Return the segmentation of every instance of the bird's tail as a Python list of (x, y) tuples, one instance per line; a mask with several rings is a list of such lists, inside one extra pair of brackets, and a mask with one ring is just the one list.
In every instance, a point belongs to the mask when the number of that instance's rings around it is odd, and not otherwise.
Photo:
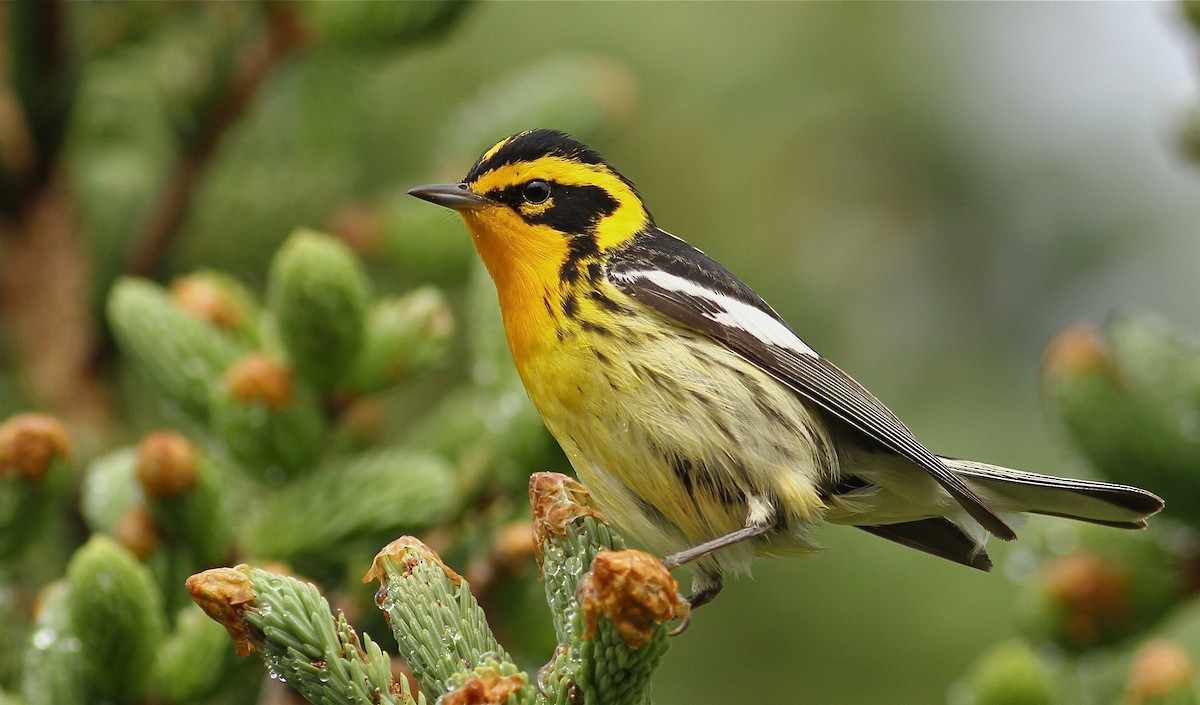
[(1131, 529), (1145, 529), (1147, 518), (1162, 509), (1163, 501), (1153, 493), (1131, 486), (1042, 475), (971, 461), (941, 458), (944, 463), (982, 498), (987, 505), (1000, 512), (1024, 512), (1062, 517), (1113, 527)]

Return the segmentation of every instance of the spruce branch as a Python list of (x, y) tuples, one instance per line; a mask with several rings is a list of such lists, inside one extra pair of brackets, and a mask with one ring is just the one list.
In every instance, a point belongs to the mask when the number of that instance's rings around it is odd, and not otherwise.
[(686, 616), (686, 607), (678, 594), (678, 586), (659, 560), (641, 551), (624, 550), (624, 540), (612, 531), (602, 513), (592, 506), (589, 493), (580, 482), (559, 473), (535, 473), (530, 480), (530, 500), (537, 537), (537, 553), (560, 649), (539, 675), (539, 687), (552, 692), (556, 703), (571, 698), (575, 688), (594, 697), (602, 693), (603, 703), (635, 703), (648, 701), (649, 677), (668, 647), (666, 622)]
[(192, 576), (186, 583), (192, 598), (210, 617), (223, 625), (232, 637), (239, 656), (258, 651), (273, 676), (288, 683), (311, 702), (321, 705), (412, 705), (426, 702), (423, 696), (412, 697), (405, 677), (393, 677), (389, 657), (365, 634), (360, 637), (349, 625), (343, 614), (333, 615), (327, 602), (314, 585), (290, 577), (277, 575), (245, 565), (213, 569)]
[(575, 636), (573, 618), (577, 611), (577, 587), (587, 568), (602, 549), (621, 550), (625, 547), (622, 539), (611, 531), (603, 514), (592, 506), (589, 493), (578, 481), (558, 473), (536, 473), (530, 478), (529, 495), (536, 537), (535, 553), (545, 584), (547, 597), (558, 641), (563, 644)]
[[(649, 702), (650, 679), (669, 645), (668, 623), (686, 615), (687, 609), (667, 568), (656, 558), (640, 551), (620, 550), (624, 541), (611, 531), (579, 482), (555, 473), (537, 473), (531, 480), (531, 497), (548, 600), (563, 641), (548, 664), (533, 675), (519, 669), (495, 637), (467, 582), (426, 545), (409, 535), (396, 540), (379, 552), (363, 581), (380, 581), (375, 601), (385, 615), (406, 662), (420, 688), (416, 703), (428, 698), (444, 705), (495, 703), (539, 705), (638, 704)], [(274, 675), (289, 682), (312, 702), (341, 705), (371, 694), (377, 702), (413, 703), (406, 680), (391, 678), (386, 656), (365, 636), (360, 640), (340, 613), (335, 619), (314, 586), (243, 565), (206, 571), (191, 577), (187, 586), (197, 604), (228, 630), (240, 655), (259, 650)]]
[(450, 689), (456, 675), (469, 671), (490, 658), (502, 664), (511, 664), (511, 658), (496, 640), (487, 624), (486, 618), (464, 579), (441, 561), (437, 554), (415, 538), (403, 537), (386, 546), (376, 557), (363, 582), (378, 580), (381, 586), (376, 598), (378, 606), (384, 611), (403, 656), (424, 693), (436, 698)]
[(1112, 316), (1101, 331), (1078, 325), (1062, 330), (1047, 348), (1042, 381), (1049, 401), (1075, 446), (1105, 479), (1147, 487), (1170, 500), (1169, 513), (1200, 528), (1200, 437), (1193, 431), (1200, 408), (1200, 344), (1193, 336), (1157, 316), (1131, 311)]
[(339, 461), (276, 489), (266, 496), (256, 511), (248, 515), (240, 533), (245, 546), (253, 555), (281, 559), (328, 557), (340, 560), (349, 546), (394, 535), (400, 531), (422, 528), (449, 520), (461, 507), (466, 494), (457, 482), (452, 468), (439, 456), (403, 447), (382, 449)]
[(13, 416), (0, 425), (0, 559), (9, 559), (20, 554), (42, 528), (54, 505), (65, 492), (69, 473), (70, 448), (66, 428), (57, 418), (40, 414), (26, 413)]
[(193, 565), (205, 566), (220, 562), (227, 553), (231, 538), (220, 486), (221, 479), (210, 458), (189, 441), (173, 431), (160, 430), (146, 436), (139, 444), (135, 472), (153, 522), (154, 529), (177, 548), (185, 550)]
[(323, 390), (332, 389), (341, 382), (360, 352), (366, 332), (366, 319), (371, 297), (369, 280), (360, 262), (345, 245), (324, 234), (301, 229), (291, 235), (273, 259), (268, 280), (268, 302), (291, 365), (299, 375)]
[(215, 270), (200, 270), (172, 279), (170, 286), (170, 297), (184, 310), (231, 336), (247, 347), (254, 347), (258, 342), (259, 305), (254, 295), (247, 286), (232, 276)]
[(228, 648), (228, 639), (224, 630), (193, 604), (189, 603), (177, 613), (173, 631), (163, 643), (156, 657), (151, 677), (151, 690), (168, 703), (186, 703), (195, 702), (209, 695), (218, 688), (227, 676), (232, 657)]
[(274, 485), (312, 470), (321, 459), (321, 444), (327, 429), (319, 400), (314, 390), (288, 368), (264, 353), (254, 352), (239, 359), (226, 370), (221, 382), (213, 386), (211, 400), (211, 427), (248, 474)]
[(363, 345), (348, 373), (346, 384), (355, 394), (367, 394), (379, 391), (395, 384), (414, 371), (433, 364), (443, 355), (454, 326), (453, 315), (442, 293), (436, 288), (427, 286), (415, 290), (402, 297), (386, 298), (375, 301), (366, 315)]
[(155, 585), (148, 569), (112, 539), (98, 535), (88, 541), (72, 558), (67, 571), (68, 596), (67, 605), (73, 630), (78, 637), (79, 649), (87, 690), (115, 703), (136, 703), (146, 693), (155, 656), (165, 633), (161, 595)]
[(142, 279), (126, 278), (115, 283), (107, 304), (107, 317), (119, 346), (145, 380), (167, 401), (198, 420), (208, 420), (211, 387), (237, 355), (237, 346), (211, 325), (187, 313), (158, 285)]
[(68, 600), (69, 588), (65, 580), (44, 587), (31, 631), (30, 648), (26, 650), (21, 681), (21, 691), (26, 703), (54, 703), (58, 705), (82, 705), (88, 698), (84, 663), (80, 653), (80, 640), (73, 625)]
[(576, 630), (582, 628), (579, 651), (578, 685), (582, 691), (593, 695), (593, 701), (600, 693), (606, 705), (647, 703), (651, 676), (669, 646), (668, 622), (686, 616), (688, 608), (678, 593), (678, 586), (660, 560), (640, 550), (602, 551), (594, 558), (591, 569), (579, 585), (579, 611), (574, 615), (573, 624)]

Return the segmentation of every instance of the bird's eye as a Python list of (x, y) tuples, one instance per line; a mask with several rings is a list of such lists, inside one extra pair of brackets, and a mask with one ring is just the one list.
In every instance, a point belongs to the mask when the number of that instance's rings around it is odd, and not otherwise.
[(542, 180), (534, 180), (525, 185), (523, 192), (523, 198), (528, 202), (534, 204), (540, 204), (545, 202), (550, 196), (550, 184)]

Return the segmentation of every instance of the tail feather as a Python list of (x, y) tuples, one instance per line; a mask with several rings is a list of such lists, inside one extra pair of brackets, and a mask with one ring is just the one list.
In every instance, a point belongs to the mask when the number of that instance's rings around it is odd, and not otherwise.
[(991, 507), (1002, 512), (1016, 511), (1062, 517), (1119, 528), (1145, 529), (1147, 518), (1162, 509), (1163, 501), (1151, 492), (1130, 486), (1041, 475), (972, 461), (942, 458), (943, 462), (969, 486), (982, 496)]
[(869, 533), (924, 552), (984, 571), (992, 570), (992, 563), (982, 545), (970, 536), (960, 527), (949, 519), (942, 517), (934, 517), (915, 521), (881, 525), (861, 525), (857, 527)]

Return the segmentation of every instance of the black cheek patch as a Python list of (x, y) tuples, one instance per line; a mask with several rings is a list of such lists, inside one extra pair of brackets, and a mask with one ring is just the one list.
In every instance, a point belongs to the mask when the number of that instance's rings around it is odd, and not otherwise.
[(528, 214), (522, 212), (524, 183), (493, 190), (482, 195), (508, 206), (527, 223), (550, 226), (556, 230), (572, 235), (591, 234), (596, 224), (616, 211), (619, 203), (602, 188), (589, 185), (577, 185), (567, 186), (551, 182), (550, 206), (538, 213)]
[(615, 212), (619, 203), (602, 188), (590, 185), (570, 186), (551, 184), (553, 205), (539, 214), (528, 216), (522, 215), (529, 223), (547, 225), (561, 232), (577, 235), (590, 233), (599, 221)]

